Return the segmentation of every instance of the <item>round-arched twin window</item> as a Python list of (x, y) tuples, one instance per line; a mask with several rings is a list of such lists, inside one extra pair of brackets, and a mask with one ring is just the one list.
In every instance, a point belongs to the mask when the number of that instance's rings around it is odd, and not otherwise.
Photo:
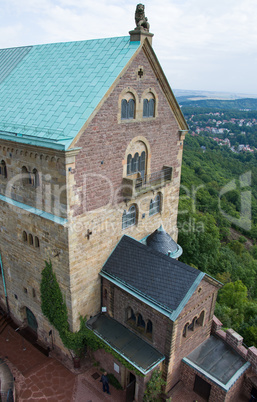
[(137, 151), (133, 157), (132, 156), (130, 153), (127, 157), (127, 175), (130, 175), (139, 172), (141, 173), (141, 177), (144, 177), (146, 166), (145, 168), (146, 154), (144, 150), (141, 154), (140, 156), (138, 152)]
[[(121, 102), (121, 119), (123, 120), (134, 119), (140, 117), (147, 118), (151, 118), (155, 117), (156, 113), (156, 102), (154, 94), (150, 91), (144, 93), (142, 97), (143, 109), (143, 115), (139, 104), (136, 105), (136, 99), (137, 95), (129, 91), (123, 95)], [(137, 104), (139, 101), (137, 98)]]
[(135, 117), (135, 100), (132, 94), (131, 93), (127, 93), (125, 97), (122, 99), (121, 106), (121, 119), (134, 119)]
[(152, 94), (148, 96), (150, 97), (144, 99), (143, 104), (143, 118), (155, 117), (155, 100)]
[(37, 188), (39, 185), (39, 174), (36, 168), (33, 169), (32, 173), (29, 172), (26, 166), (23, 166), (21, 170), (22, 174), (22, 181), (24, 186), (28, 186), (29, 185), (35, 188)]

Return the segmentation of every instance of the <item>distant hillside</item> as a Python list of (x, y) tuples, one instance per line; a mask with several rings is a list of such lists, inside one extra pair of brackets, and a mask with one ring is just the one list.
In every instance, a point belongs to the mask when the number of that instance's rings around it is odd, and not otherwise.
[(222, 92), (214, 91), (192, 90), (188, 90), (174, 89), (173, 87), (173, 91), (177, 99), (182, 97), (190, 100), (192, 98), (196, 98), (204, 100), (208, 99), (225, 100), (237, 100), (235, 99), (257, 98), (257, 94), (240, 93)]
[(197, 100), (188, 99), (186, 96), (180, 96), (182, 97), (177, 97), (178, 103), (183, 106), (187, 106), (200, 107), (216, 109), (225, 109), (230, 110), (235, 109), (246, 110), (257, 110), (257, 99), (251, 98), (240, 99), (232, 100), (219, 100), (215, 99)]

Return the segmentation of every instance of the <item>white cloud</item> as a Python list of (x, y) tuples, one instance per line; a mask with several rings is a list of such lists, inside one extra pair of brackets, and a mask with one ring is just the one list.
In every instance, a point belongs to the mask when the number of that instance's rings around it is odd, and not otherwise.
[[(255, 72), (257, 68), (256, 52), (257, 34), (257, 5), (256, 0), (217, 0), (213, 1), (199, 0), (147, 0), (146, 5), (146, 13), (151, 26), (151, 30), (155, 35), (153, 39), (153, 46), (172, 86), (185, 89), (198, 89), (257, 93), (257, 84), (255, 78)], [(16, 46), (52, 42), (89, 39), (94, 38), (127, 35), (129, 30), (135, 28), (134, 13), (136, 4), (130, 0), (1, 0), (0, 29), (0, 47)]]

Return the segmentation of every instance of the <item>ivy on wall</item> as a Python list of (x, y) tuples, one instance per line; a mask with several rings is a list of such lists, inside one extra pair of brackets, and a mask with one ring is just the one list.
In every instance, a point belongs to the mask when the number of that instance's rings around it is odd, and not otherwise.
[(47, 317), (49, 321), (58, 331), (61, 339), (65, 347), (74, 351), (77, 356), (80, 356), (86, 344), (87, 327), (85, 326), (86, 318), (80, 317), (80, 330), (74, 333), (69, 330), (68, 315), (66, 304), (63, 298), (61, 290), (57, 281), (55, 273), (53, 272), (51, 260), (50, 262), (45, 261), (45, 267), (42, 272), (42, 276), (40, 288), (41, 294), (41, 307), (43, 314)]
[(144, 375), (132, 365), (129, 363), (91, 331), (86, 326), (86, 317), (80, 317), (80, 330), (74, 333), (69, 330), (68, 315), (66, 303), (63, 299), (62, 293), (55, 275), (53, 271), (51, 261), (45, 261), (45, 267), (42, 272), (42, 276), (40, 288), (41, 294), (41, 308), (43, 313), (48, 319), (51, 324), (58, 330), (61, 340), (66, 348), (74, 351), (77, 356), (81, 355), (86, 346), (95, 351), (99, 349), (103, 349), (108, 353), (112, 354), (120, 363), (131, 371), (140, 376)]
[(48, 319), (51, 324), (60, 332), (62, 332), (69, 329), (67, 308), (64, 302), (62, 294), (58, 283), (55, 275), (52, 268), (52, 263), (45, 261), (45, 267), (42, 272), (42, 277), (40, 289), (41, 293), (41, 308), (43, 313)]
[(151, 379), (148, 382), (146, 388), (143, 399), (143, 402), (161, 402), (163, 399), (161, 397), (162, 388), (166, 385), (166, 382), (162, 379), (162, 375), (161, 371), (158, 369), (152, 373)]

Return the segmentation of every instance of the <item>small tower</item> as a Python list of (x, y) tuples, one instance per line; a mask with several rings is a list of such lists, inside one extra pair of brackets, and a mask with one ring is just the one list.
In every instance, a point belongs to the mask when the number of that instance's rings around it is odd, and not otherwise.
[(129, 32), (131, 41), (140, 41), (142, 44), (146, 37), (147, 38), (149, 42), (152, 46), (152, 40), (153, 34), (149, 32), (150, 26), (150, 25), (146, 16), (145, 18), (145, 10), (144, 12), (145, 7), (142, 3), (138, 4), (136, 8), (135, 15), (136, 28), (133, 30)]

